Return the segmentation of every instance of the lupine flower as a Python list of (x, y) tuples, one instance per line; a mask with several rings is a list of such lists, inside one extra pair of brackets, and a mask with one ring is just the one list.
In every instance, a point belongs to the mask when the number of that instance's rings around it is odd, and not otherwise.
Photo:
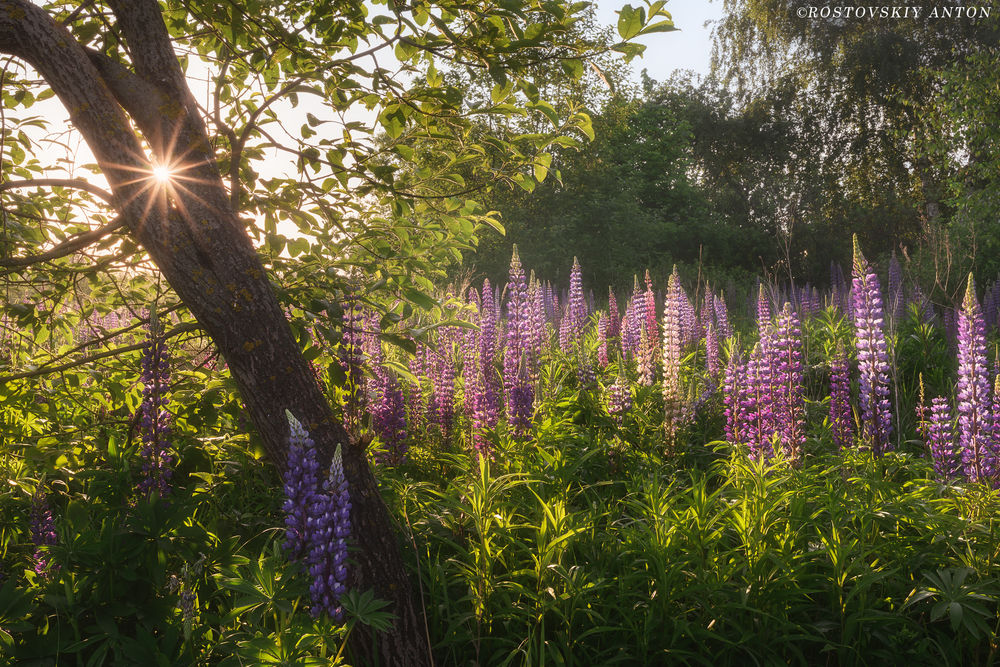
[(959, 453), (956, 449), (952, 434), (952, 419), (950, 409), (946, 400), (941, 397), (935, 397), (931, 404), (929, 420), (927, 427), (927, 444), (930, 450), (936, 476), (942, 481), (955, 478), (962, 472), (962, 461)]
[(328, 476), (323, 485), (324, 493), (318, 495), (313, 507), (312, 514), (314, 528), (309, 553), (309, 571), (312, 578), (310, 589), (312, 604), (311, 612), (315, 617), (325, 612), (335, 621), (343, 621), (343, 610), (340, 601), (346, 591), (348, 543), (351, 533), (350, 511), (352, 506), (347, 482), (343, 468), (341, 447), (339, 443), (330, 464)]
[(714, 298), (712, 292), (707, 292), (705, 302), (702, 307), (705, 332), (706, 370), (709, 379), (714, 383), (718, 379), (720, 371), (718, 327), (715, 318)]
[(838, 449), (853, 445), (853, 424), (852, 409), (850, 403), (850, 368), (848, 356), (842, 345), (838, 344), (836, 351), (831, 362), (829, 418), (834, 443)]
[(347, 374), (352, 387), (360, 394), (364, 383), (364, 374), (363, 370), (364, 362), (364, 334), (363, 329), (364, 315), (362, 307), (355, 298), (347, 296), (343, 305), (341, 356), (341, 362)]
[(966, 294), (958, 320), (958, 379), (956, 387), (958, 422), (957, 440), (963, 463), (966, 478), (975, 482), (992, 481), (997, 472), (992, 440), (992, 409), (990, 393), (991, 387), (987, 362), (985, 332), (985, 325), (975, 291), (974, 279), (970, 273)]
[(643, 386), (653, 386), (655, 379), (654, 363), (655, 357), (655, 344), (652, 340), (648, 329), (643, 322), (640, 331), (640, 341), (637, 356), (637, 366), (638, 374), (637, 383)]
[(570, 322), (570, 336), (573, 341), (578, 340), (588, 316), (588, 311), (584, 299), (582, 285), (582, 273), (581, 266), (575, 256), (571, 270), (569, 295), (568, 314)]
[(473, 446), (480, 455), (490, 456), (489, 443), (485, 438), (484, 431), (495, 429), (499, 418), (500, 407), (496, 368), (497, 326), (498, 314), (489, 281), (485, 279), (482, 290), (482, 307), (479, 318), (479, 351), (476, 386), (476, 392), (473, 398)]
[(794, 460), (800, 459), (805, 438), (803, 427), (804, 419), (802, 348), (800, 325), (790, 303), (786, 302), (775, 327), (774, 341), (776, 392), (773, 399), (776, 405), (775, 414), (775, 427), (787, 454)]
[(681, 392), (680, 377), (682, 334), (682, 315), (683, 301), (687, 300), (680, 282), (680, 277), (675, 266), (669, 279), (664, 308), (663, 331), (664, 336), (662, 357), (663, 365), (663, 393), (665, 409), (665, 422), (668, 448), (672, 448), (684, 412), (683, 397)]
[(621, 341), (622, 352), (625, 357), (635, 356), (638, 352), (640, 342), (642, 323), (645, 319), (645, 299), (639, 285), (638, 278), (634, 277), (634, 283), (633, 294), (627, 304), (621, 327)]
[(572, 320), (569, 311), (570, 307), (568, 303), (565, 312), (560, 320), (559, 333), (559, 340), (560, 350), (565, 354), (569, 354), (573, 351)]
[(427, 370), (427, 349), (419, 343), (413, 357), (409, 361), (409, 369), (416, 382), (410, 382), (407, 388), (407, 422), (415, 431), (423, 428), (426, 419), (427, 405), (423, 390), (423, 385), (429, 382), (429, 376)]
[(613, 290), (609, 287), (608, 325), (607, 335), (610, 340), (618, 337), (620, 332), (620, 325), (618, 304)]
[(166, 341), (155, 334), (155, 325), (143, 347), (141, 379), (143, 383), (143, 399), (139, 409), (140, 414), (139, 429), (143, 445), (141, 450), (142, 464), (142, 477), (138, 484), (139, 491), (147, 497), (155, 490), (161, 499), (170, 493), (169, 481), (172, 475), (173, 458), (169, 453), (170, 415), (165, 408), (168, 402), (167, 393), (169, 386), (169, 358), (166, 352)]
[(444, 341), (439, 340), (438, 351), (434, 359), (433, 391), (431, 405), (432, 415), (432, 421), (440, 426), (443, 437), (447, 441), (450, 437), (454, 421), (455, 407), (455, 366), (448, 332), (441, 328), (438, 333), (443, 332)]
[(743, 361), (740, 350), (734, 345), (726, 366), (724, 377), (724, 413), (726, 417), (725, 433), (727, 441), (732, 444), (745, 443), (744, 434), (747, 420), (745, 412), (746, 386), (746, 365)]
[(878, 278), (862, 254), (856, 236), (854, 241), (853, 292), (853, 316), (855, 327), (857, 355), (860, 374), (859, 389), (859, 401), (864, 438), (870, 445), (875, 454), (880, 455), (891, 448), (890, 434), (892, 429), (891, 420), (888, 352), (883, 326), (884, 320), (882, 302)]
[(366, 341), (366, 351), (374, 378), (370, 385), (369, 407), (372, 420), (372, 429), (386, 447), (387, 451), (381, 462), (393, 464), (402, 463), (407, 450), (406, 407), (402, 391), (395, 378), (384, 365), (384, 357), (379, 335), (381, 326), (377, 318), (372, 316), (368, 324), (369, 337)]
[(503, 371), (505, 405), (509, 424), (516, 436), (524, 436), (529, 429), (534, 399), (534, 388), (530, 380), (528, 351), (525, 336), (525, 306), (527, 295), (526, 278), (515, 247), (513, 251), (507, 288), (507, 317), (506, 348), (504, 352)]
[(46, 494), (39, 489), (32, 497), (30, 517), (30, 533), (32, 543), (36, 548), (32, 559), (34, 563), (34, 571), (38, 574), (44, 576), (49, 570), (49, 561), (46, 555), (45, 547), (56, 545), (57, 539), (54, 521)]
[(713, 304), (715, 312), (715, 320), (720, 334), (723, 339), (729, 338), (732, 334), (729, 322), (728, 313), (724, 292), (720, 292), (719, 296), (713, 300)]
[(606, 393), (606, 403), (608, 411), (618, 425), (622, 424), (624, 417), (631, 409), (633, 404), (631, 390), (623, 374), (620, 372), (614, 383), (607, 388)]
[(771, 351), (773, 346), (771, 338), (772, 331), (768, 330), (753, 348), (747, 363), (745, 393), (741, 408), (747, 423), (743, 439), (749, 447), (751, 457), (769, 459), (773, 454), (773, 436), (775, 432), (774, 406), (775, 384), (773, 379)]
[(310, 517), (312, 509), (318, 499), (320, 484), (319, 464), (313, 441), (297, 419), (286, 410), (286, 416), (289, 422), (290, 432), (287, 465), (283, 476), (285, 500), (283, 506), (286, 527), (284, 548), (292, 560), (301, 561), (306, 557), (310, 549), (311, 527)]
[(603, 313), (599, 315), (597, 327), (598, 333), (598, 362), (601, 368), (605, 368), (609, 364), (608, 349), (608, 335), (609, 321), (614, 320)]
[(659, 325), (656, 310), (656, 302), (649, 270), (647, 269), (645, 273), (645, 280), (646, 290), (644, 294), (644, 311), (645, 317), (644, 324), (648, 332), (648, 337), (652, 347), (652, 357), (658, 356), (660, 337)]

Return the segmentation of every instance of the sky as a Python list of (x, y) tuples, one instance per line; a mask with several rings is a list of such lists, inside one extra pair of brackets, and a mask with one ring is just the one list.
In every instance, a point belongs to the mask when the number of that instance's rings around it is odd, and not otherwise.
[[(650, 77), (658, 81), (665, 81), (677, 69), (689, 69), (703, 76), (709, 73), (711, 53), (711, 25), (705, 26), (706, 22), (721, 19), (723, 12), (723, 0), (672, 0), (667, 3), (666, 8), (671, 14), (678, 31), (649, 35), (638, 40), (648, 47), (642, 58), (633, 60), (632, 65), (637, 82), (642, 69), (646, 69)], [(617, 13), (626, 3), (636, 7), (644, 5), (642, 0), (596, 0), (598, 21), (607, 25), (617, 25)]]

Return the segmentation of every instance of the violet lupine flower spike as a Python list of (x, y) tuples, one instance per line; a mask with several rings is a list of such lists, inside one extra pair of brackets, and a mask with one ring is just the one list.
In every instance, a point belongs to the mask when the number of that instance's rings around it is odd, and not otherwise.
[(848, 356), (842, 344), (838, 343), (831, 365), (829, 419), (834, 443), (838, 450), (853, 444), (853, 423), (852, 410), (850, 402), (850, 366)]
[(311, 613), (316, 617), (325, 612), (336, 622), (343, 621), (343, 609), (340, 601), (346, 591), (348, 547), (347, 542), (351, 534), (350, 510), (352, 506), (347, 482), (343, 468), (341, 445), (338, 444), (330, 465), (328, 476), (323, 485), (324, 493), (318, 495), (312, 510), (314, 528), (309, 551), (309, 571), (313, 581), (310, 587), (312, 603)]
[(801, 331), (799, 321), (790, 303), (786, 302), (782, 311), (779, 315), (774, 336), (774, 350), (776, 361), (774, 369), (777, 393), (773, 396), (776, 404), (775, 417), (775, 425), (786, 454), (794, 461), (800, 461), (805, 440), (804, 426), (803, 369)]
[(946, 400), (941, 397), (935, 397), (931, 403), (926, 438), (934, 466), (935, 474), (939, 480), (944, 481), (958, 477), (962, 469), (962, 462), (961, 455), (956, 449), (952, 433), (952, 427), (953, 423), (950, 409)]
[(169, 386), (169, 358), (166, 351), (166, 340), (158, 335), (157, 326), (154, 321), (148, 338), (143, 347), (141, 378), (143, 385), (143, 399), (139, 408), (140, 414), (139, 429), (142, 441), (142, 477), (137, 487), (147, 498), (155, 491), (161, 499), (169, 495), (173, 458), (169, 453), (170, 415), (165, 408), (168, 402), (167, 393)]
[(668, 450), (672, 450), (675, 444), (676, 436), (684, 410), (680, 381), (683, 306), (682, 301), (685, 297), (676, 265), (669, 279), (664, 309), (663, 326), (663, 347), (662, 352), (663, 374), (662, 388), (664, 400), (666, 437)]
[(508, 421), (515, 435), (519, 437), (525, 435), (529, 429), (534, 400), (534, 388), (530, 381), (527, 336), (526, 310), (527, 288), (525, 274), (515, 246), (513, 251), (507, 288), (507, 315), (506, 348), (504, 352), (503, 367), (504, 393)]
[(724, 373), (724, 413), (726, 417), (725, 433), (727, 441), (733, 445), (744, 443), (744, 435), (746, 428), (745, 400), (746, 396), (746, 366), (738, 345), (734, 342)]
[(633, 402), (632, 399), (631, 388), (624, 375), (623, 367), (619, 364), (619, 373), (614, 383), (607, 388), (606, 393), (606, 403), (608, 412), (613, 418), (618, 426), (622, 425), (625, 415), (631, 410)]
[(30, 532), (32, 544), (36, 547), (32, 560), (34, 564), (34, 572), (45, 577), (49, 569), (50, 564), (45, 552), (45, 548), (56, 544), (57, 540), (54, 521), (46, 494), (39, 488), (32, 497), (30, 517)]
[(491, 446), (483, 431), (495, 429), (499, 418), (500, 408), (500, 399), (496, 364), (498, 313), (489, 280), (484, 280), (482, 291), (482, 306), (479, 317), (479, 346), (478, 367), (476, 371), (477, 380), (475, 384), (476, 392), (472, 399), (473, 403), (472, 425), (473, 429), (473, 446), (480, 456), (491, 456)]
[(618, 337), (620, 329), (620, 316), (617, 301), (613, 290), (609, 285), (608, 328), (607, 335), (610, 340)]
[(962, 457), (965, 477), (974, 482), (992, 482), (997, 472), (993, 441), (992, 422), (991, 388), (986, 348), (985, 325), (975, 290), (974, 280), (970, 273), (966, 294), (958, 320), (958, 378), (956, 389), (958, 421), (957, 440)]
[(877, 456), (891, 449), (890, 435), (892, 430), (889, 381), (890, 371), (884, 327), (883, 305), (878, 278), (862, 254), (855, 234), (854, 241), (853, 286), (853, 316), (855, 329), (858, 365), (860, 373), (859, 388), (859, 401), (864, 438)]
[(301, 562), (307, 557), (310, 547), (311, 509), (318, 500), (320, 485), (319, 464), (313, 441), (297, 419), (286, 409), (290, 430), (287, 466), (283, 476), (285, 500), (283, 506), (286, 527), (284, 548), (288, 553), (291, 560)]

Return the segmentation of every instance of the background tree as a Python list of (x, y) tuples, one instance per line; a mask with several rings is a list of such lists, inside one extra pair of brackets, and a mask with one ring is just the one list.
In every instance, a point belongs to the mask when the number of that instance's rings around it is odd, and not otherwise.
[(787, 184), (781, 198), (786, 208), (773, 216), (779, 237), (783, 237), (793, 272), (817, 279), (825, 269), (816, 252), (845, 230), (857, 231), (867, 247), (880, 254), (900, 245), (912, 246), (928, 234), (927, 226), (949, 220), (952, 211), (945, 193), (955, 165), (947, 160), (933, 160), (920, 146), (940, 135), (931, 121), (946, 72), (997, 39), (997, 19), (929, 19), (933, 7), (957, 8), (961, 3), (919, 4), (923, 18), (918, 20), (800, 17), (798, 11), (809, 4), (746, 0), (730, 0), (717, 32), (713, 67), (736, 115), (761, 115), (784, 127), (768, 173)]

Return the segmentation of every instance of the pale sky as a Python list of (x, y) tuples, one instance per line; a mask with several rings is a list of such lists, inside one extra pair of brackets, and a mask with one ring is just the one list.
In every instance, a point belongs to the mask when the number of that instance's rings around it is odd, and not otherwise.
[[(645, 68), (653, 79), (660, 81), (667, 80), (676, 69), (689, 69), (703, 76), (709, 73), (711, 52), (711, 25), (705, 26), (705, 22), (721, 19), (723, 12), (723, 0), (672, 0), (667, 3), (666, 8), (671, 14), (678, 31), (655, 34), (641, 38), (639, 42), (648, 45), (642, 58), (634, 59), (631, 64), (638, 82), (640, 71)], [(627, 3), (635, 7), (644, 5), (642, 0), (596, 0), (598, 21), (602, 24), (616, 26), (618, 17), (616, 11)]]

